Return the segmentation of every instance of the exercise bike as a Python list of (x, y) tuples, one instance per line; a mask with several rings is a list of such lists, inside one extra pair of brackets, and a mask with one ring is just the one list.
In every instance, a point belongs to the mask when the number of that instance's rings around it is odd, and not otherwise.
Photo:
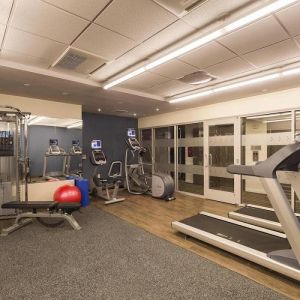
[(175, 200), (174, 193), (175, 187), (173, 179), (170, 175), (165, 173), (157, 172), (150, 174), (146, 174), (144, 171), (143, 160), (143, 156), (147, 150), (141, 146), (139, 142), (135, 136), (135, 130), (130, 129), (127, 134), (128, 136), (126, 140), (125, 140), (127, 147), (125, 155), (125, 168), (126, 186), (129, 193), (134, 194), (147, 194), (153, 196), (151, 197), (160, 198), (166, 200), (166, 201)]
[[(92, 195), (96, 196), (105, 200), (104, 204), (110, 204), (120, 202), (125, 200), (125, 198), (118, 198), (117, 196), (120, 186), (122, 183), (122, 161), (113, 161), (110, 166), (107, 178), (102, 178), (101, 174), (99, 169), (103, 166), (107, 164), (107, 160), (104, 152), (102, 149), (102, 140), (92, 140), (91, 145), (92, 153), (90, 159), (91, 162), (95, 167), (92, 177)], [(112, 194), (109, 190), (113, 189)]]

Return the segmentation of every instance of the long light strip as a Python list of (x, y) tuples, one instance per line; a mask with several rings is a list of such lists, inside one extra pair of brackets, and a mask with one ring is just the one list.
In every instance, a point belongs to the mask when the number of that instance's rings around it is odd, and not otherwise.
[(29, 126), (32, 125), (36, 124), (45, 119), (45, 117), (41, 116), (37, 116), (35, 117), (30, 120), (29, 120), (28, 124)]
[(290, 112), (286, 112), (282, 113), (272, 113), (264, 115), (258, 115), (246, 117), (246, 119), (256, 119), (260, 118), (259, 119), (263, 118), (276, 117), (288, 115), (290, 115)]
[(283, 8), (289, 5), (298, 1), (299, 0), (278, 0), (273, 3), (262, 8), (242, 18), (237, 20), (221, 29), (215, 31), (188, 44), (158, 59), (148, 64), (113, 81), (108, 83), (103, 86), (104, 89), (108, 89), (116, 85), (140, 74), (146, 71), (154, 68), (173, 59), (189, 52), (199, 47), (204, 45), (213, 40), (217, 39), (225, 34), (242, 27)]
[(68, 129), (80, 127), (84, 124), (83, 123), (82, 121), (77, 121), (77, 122), (72, 124), (66, 127), (68, 128)]
[(221, 92), (232, 89), (245, 86), (252, 85), (258, 83), (263, 83), (261, 82), (277, 79), (281, 77), (282, 76), (287, 76), (300, 73), (300, 68), (295, 68), (293, 69), (292, 69), (267, 75), (252, 79), (246, 80), (239, 82), (219, 87), (204, 91), (200, 91), (200, 92), (188, 95), (183, 96), (169, 101), (169, 103), (175, 103), (192, 99), (209, 95), (215, 93)]

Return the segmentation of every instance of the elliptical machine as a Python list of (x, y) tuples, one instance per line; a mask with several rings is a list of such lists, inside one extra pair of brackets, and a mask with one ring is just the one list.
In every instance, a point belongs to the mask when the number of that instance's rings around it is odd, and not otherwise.
[[(100, 173), (99, 168), (107, 163), (107, 160), (104, 152), (102, 149), (102, 140), (93, 140), (91, 143), (92, 154), (90, 158), (91, 162), (95, 167), (92, 177), (92, 182), (93, 184), (92, 189), (92, 193), (96, 196), (105, 200), (104, 204), (110, 204), (120, 202), (125, 200), (125, 198), (118, 198), (117, 196), (120, 186), (122, 183), (121, 177), (122, 177), (122, 161), (113, 161), (110, 166), (107, 178), (102, 178)], [(110, 189), (113, 189), (112, 195), (110, 192)]]
[(136, 194), (148, 194), (156, 198), (160, 198), (166, 200), (166, 201), (175, 200), (174, 193), (175, 187), (173, 178), (168, 174), (157, 172), (151, 174), (147, 174), (144, 172), (143, 161), (143, 156), (147, 150), (143, 147), (140, 144), (136, 137), (135, 129), (128, 129), (127, 134), (127, 139), (125, 140), (127, 147), (125, 155), (125, 168), (126, 186), (129, 193)]

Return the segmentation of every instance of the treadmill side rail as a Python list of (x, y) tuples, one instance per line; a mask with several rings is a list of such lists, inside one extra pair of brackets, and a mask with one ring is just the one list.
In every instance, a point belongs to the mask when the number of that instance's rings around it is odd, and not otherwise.
[(264, 219), (251, 216), (245, 214), (241, 214), (236, 212), (229, 212), (228, 215), (231, 219), (237, 220), (241, 222), (246, 222), (244, 223), (252, 224), (256, 226), (260, 226), (268, 229), (280, 232), (284, 232), (283, 231), (281, 224), (278, 222), (276, 222)]
[(292, 267), (274, 260), (270, 258), (264, 253), (231, 241), (221, 237), (193, 227), (177, 221), (173, 221), (172, 224), (172, 228), (187, 235), (202, 241), (241, 257), (270, 269), (277, 272), (285, 275), (296, 280), (300, 281), (300, 269), (296, 269)]

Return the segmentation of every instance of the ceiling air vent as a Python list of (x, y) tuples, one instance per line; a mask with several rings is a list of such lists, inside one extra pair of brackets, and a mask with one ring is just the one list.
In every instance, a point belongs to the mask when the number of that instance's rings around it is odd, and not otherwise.
[(93, 71), (98, 68), (106, 62), (103, 58), (88, 52), (80, 50), (75, 48), (69, 47), (56, 61), (52, 66), (52, 68), (63, 70), (73, 71), (85, 74), (89, 74)]
[(216, 77), (212, 75), (205, 71), (198, 71), (184, 76), (178, 79), (180, 81), (189, 84), (195, 85), (207, 83), (211, 81), (216, 79)]
[(209, 0), (153, 0), (156, 2), (160, 5), (165, 8), (179, 17), (181, 17), (189, 12), (193, 9), (201, 4)]

